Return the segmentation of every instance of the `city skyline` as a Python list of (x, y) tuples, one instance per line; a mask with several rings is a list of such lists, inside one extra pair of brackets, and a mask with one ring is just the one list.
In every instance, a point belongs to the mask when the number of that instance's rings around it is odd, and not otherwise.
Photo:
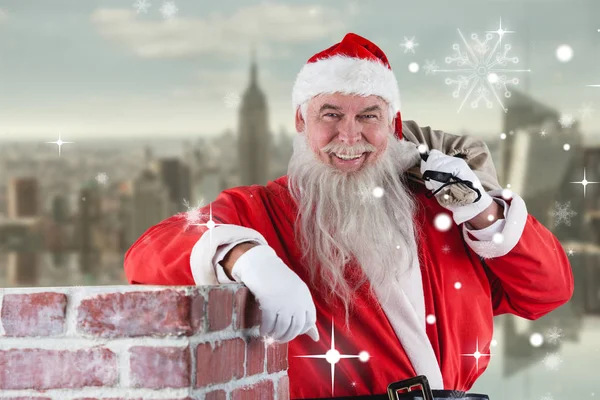
[[(425, 74), (426, 62), (433, 61), (445, 69), (444, 58), (453, 55), (452, 44), (461, 42), (457, 30), (467, 35), (497, 31), (502, 20), (503, 44), (513, 45), (508, 55), (520, 57), (515, 68), (532, 70), (509, 77), (521, 80), (515, 87), (580, 120), (587, 144), (600, 144), (600, 114), (584, 110), (600, 107), (600, 89), (589, 85), (600, 84), (600, 74), (596, 73), (600, 51), (600, 20), (594, 19), (600, 7), (594, 0), (544, 2), (544, 19), (537, 18), (541, 1), (437, 2), (438, 13), (419, 19), (431, 6), (378, 0), (369, 5), (336, 1), (321, 6), (313, 3), (239, 1), (234, 3), (201, 5), (188, 1), (175, 1), (178, 10), (169, 19), (160, 14), (161, 1), (138, 13), (131, 2), (112, 0), (80, 4), (64, 0), (45, 5), (22, 2), (0, 6), (0, 140), (55, 141), (60, 133), (65, 141), (81, 141), (92, 138), (105, 138), (204, 137), (217, 135), (228, 129), (235, 131), (238, 113), (235, 100), (247, 86), (251, 49), (255, 46), (259, 70), (258, 81), (269, 100), (269, 130), (294, 133), (291, 90), (296, 74), (311, 55), (340, 41), (346, 32), (356, 32), (377, 43), (387, 55), (399, 82), (404, 118), (451, 132), (496, 137), (501, 133), (502, 109), (498, 103), (488, 110), (483, 103), (476, 110), (468, 106), (457, 112), (463, 96), (452, 98), (453, 87), (445, 84), (446, 73)], [(558, 61), (556, 53), (561, 45), (569, 45), (574, 54), (569, 62)], [(418, 63), (420, 72), (409, 72), (410, 63)], [(407, 51), (407, 39), (418, 45)]]

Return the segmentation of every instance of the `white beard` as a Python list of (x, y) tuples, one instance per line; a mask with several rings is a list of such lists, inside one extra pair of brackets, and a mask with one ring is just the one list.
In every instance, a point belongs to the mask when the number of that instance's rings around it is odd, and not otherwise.
[[(295, 136), (293, 153), (288, 168), (289, 191), (299, 207), (295, 227), (296, 236), (300, 241), (304, 263), (309, 268), (311, 283), (314, 287), (317, 272), (326, 288), (328, 297), (336, 296), (342, 301), (346, 311), (346, 321), (348, 325), (349, 309), (355, 290), (363, 284), (366, 278), (351, 288), (344, 275), (349, 261), (353, 260), (361, 267), (370, 282), (371, 288), (394, 287), (389, 283), (399, 283), (418, 262), (413, 217), (416, 204), (412, 195), (405, 185), (406, 179), (405, 171), (419, 162), (420, 156), (415, 145), (405, 140), (397, 140), (391, 133), (385, 151), (373, 165), (364, 164), (358, 171), (347, 173), (323, 162), (308, 145), (305, 131)], [(373, 190), (377, 187), (383, 188), (384, 195), (378, 198), (373, 195)]]

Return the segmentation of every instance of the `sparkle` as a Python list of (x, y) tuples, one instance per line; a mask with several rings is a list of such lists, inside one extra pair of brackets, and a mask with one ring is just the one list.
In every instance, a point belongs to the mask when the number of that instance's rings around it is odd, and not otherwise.
[(557, 344), (559, 343), (562, 336), (563, 336), (562, 331), (559, 327), (554, 327), (549, 329), (547, 334), (548, 340), (549, 342), (553, 344)]
[(293, 356), (300, 358), (319, 358), (324, 359), (331, 364), (331, 383), (332, 397), (334, 393), (335, 364), (341, 360), (339, 359), (350, 358), (359, 358), (359, 360), (365, 362), (369, 360), (369, 355), (366, 351), (362, 351), (359, 355), (343, 355), (338, 352), (335, 348), (335, 342), (334, 321), (332, 317), (332, 319), (331, 349), (326, 352), (326, 354), (311, 355), (301, 356)]
[(589, 184), (596, 183), (600, 183), (600, 182), (598, 182), (588, 181), (586, 178), (586, 169), (584, 168), (583, 176), (583, 180), (582, 181), (574, 182), (569, 182), (572, 183), (577, 183), (582, 184), (584, 191), (584, 197), (585, 199), (586, 191), (586, 186)]
[(175, 4), (175, 3), (171, 1), (167, 1), (161, 6), (160, 11), (163, 16), (165, 19), (169, 19), (173, 18), (178, 11), (178, 9)]
[(487, 33), (495, 33), (499, 35), (500, 41), (504, 35), (504, 34), (509, 33), (514, 33), (514, 31), (507, 31), (502, 28), (502, 22), (500, 17), (499, 28), (495, 31), (487, 31)]
[(404, 48), (404, 54), (405, 54), (409, 51), (415, 54), (415, 48), (419, 46), (415, 41), (415, 37), (411, 37), (409, 40), (407, 37), (404, 37), (404, 42), (399, 45)]
[(268, 346), (272, 345), (276, 342), (274, 338), (270, 336), (267, 336), (263, 337), (263, 342)]
[(543, 129), (539, 132), (540, 136), (545, 137), (547, 135), (547, 131), (544, 129)]
[[(212, 232), (215, 227), (223, 224), (216, 224), (212, 218), (212, 202), (209, 205), (209, 218), (208, 222), (204, 223), (200, 223), (198, 222), (201, 218), (205, 218), (206, 214), (202, 214), (196, 209), (192, 209), (186, 212), (186, 218), (188, 222), (187, 226), (205, 226), (208, 228), (209, 236), (209, 243), (212, 247)], [(184, 199), (184, 204), (187, 202)]]
[(458, 290), (462, 288), (462, 286), (461, 282), (455, 282), (454, 287), (454, 288)]
[(483, 356), (491, 356), (491, 354), (485, 354), (480, 352), (478, 346), (478, 339), (477, 337), (476, 344), (476, 350), (474, 353), (468, 354), (461, 354), (461, 356), (471, 356), (475, 358), (476, 362), (476, 366), (477, 370), (479, 369), (478, 364), (478, 360)]
[(382, 197), (384, 193), (384, 189), (378, 186), (376, 186), (373, 190), (372, 192), (373, 196), (377, 198), (381, 198)]
[(53, 142), (46, 142), (46, 143), (51, 144), (55, 144), (58, 146), (59, 158), (61, 155), (61, 146), (64, 144), (68, 144), (73, 143), (75, 142), (67, 142), (62, 140), (61, 135), (59, 132), (59, 136), (57, 141)]
[(444, 245), (441, 250), (445, 254), (447, 254), (451, 252), (451, 247), (448, 245)]
[(108, 180), (108, 176), (106, 173), (102, 172), (100, 173), (98, 173), (95, 178), (98, 183), (101, 184), (106, 184)]
[[(464, 51), (458, 43), (453, 44), (454, 54), (445, 58), (445, 64), (456, 63), (456, 69), (441, 69), (424, 66), (428, 72), (444, 72), (457, 74), (456, 78), (447, 78), (444, 83), (454, 86), (453, 97), (458, 98), (464, 90), (464, 97), (458, 109), (459, 113), (468, 99), (472, 98), (470, 104), (472, 108), (477, 108), (480, 102), (484, 102), (487, 108), (493, 108), (492, 96), (506, 113), (507, 111), (502, 102), (499, 92), (506, 98), (512, 97), (507, 85), (516, 85), (520, 81), (516, 78), (508, 78), (506, 73), (531, 72), (530, 70), (524, 70), (505, 68), (509, 64), (518, 64), (519, 58), (507, 56), (512, 47), (510, 44), (501, 44), (502, 39), (505, 34), (514, 32), (504, 30), (500, 21), (500, 27), (495, 31), (488, 31), (484, 38), (480, 40), (477, 34), (471, 34), (471, 44), (467, 41), (462, 32), (457, 29), (464, 46)], [(498, 34), (498, 39), (493, 41), (494, 34)]]
[(573, 256), (575, 252), (574, 251), (572, 248), (569, 248), (567, 251), (567, 255), (569, 256)]
[(136, 0), (133, 6), (136, 10), (138, 15), (140, 12), (147, 13), (147, 11), (151, 5), (147, 0)]

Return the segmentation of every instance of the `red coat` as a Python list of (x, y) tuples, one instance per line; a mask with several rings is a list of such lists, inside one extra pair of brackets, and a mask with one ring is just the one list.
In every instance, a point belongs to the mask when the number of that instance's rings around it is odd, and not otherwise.
[[(426, 197), (427, 188), (411, 181), (409, 186), (420, 205), (414, 221), (422, 227), (417, 241), (420, 257), (420, 269), (413, 281), (413, 292), (398, 290), (398, 295), (385, 304), (369, 294), (368, 282), (360, 288), (355, 304), (359, 312), (350, 317), (350, 333), (344, 329), (344, 312), (339, 303), (328, 304), (318, 291), (311, 289), (316, 308), (320, 340), (317, 344), (304, 334), (289, 343), (289, 370), (291, 399), (331, 397), (331, 366), (326, 360), (294, 357), (302, 355), (325, 354), (331, 347), (332, 318), (335, 325), (335, 347), (341, 354), (354, 355), (367, 350), (370, 360), (363, 363), (356, 358), (342, 359), (335, 365), (335, 396), (350, 396), (370, 394), (385, 394), (388, 383), (426, 373), (436, 389), (468, 390), (487, 367), (490, 357), (475, 358), (461, 354), (489, 353), (493, 330), (493, 316), (508, 313), (528, 319), (537, 319), (567, 302), (573, 293), (573, 278), (568, 259), (558, 240), (526, 210), (523, 200), (515, 194), (510, 201), (503, 234), (505, 239), (502, 244), (476, 241), (463, 227), (454, 225), (447, 232), (439, 232), (433, 225), (433, 219), (439, 212), (446, 212), (435, 199)], [(125, 257), (125, 270), (128, 281), (133, 284), (174, 285), (200, 285), (217, 283), (210, 255), (221, 239), (212, 237), (210, 251), (205, 237), (200, 239), (206, 227), (186, 227), (185, 214), (178, 214), (148, 229), (129, 250)], [(283, 261), (305, 281), (309, 282), (307, 272), (299, 261), (300, 251), (294, 237), (293, 225), (297, 209), (287, 190), (287, 177), (284, 176), (264, 186), (239, 187), (223, 191), (211, 205), (214, 223), (237, 225), (253, 229), (261, 235)], [(425, 315), (435, 315), (435, 322), (425, 324)], [(499, 197), (502, 191), (490, 191), (491, 197)], [(209, 206), (205, 206), (201, 212), (209, 214)], [(455, 287), (456, 281), (461, 283), (460, 290)], [(486, 256), (484, 263), (478, 253)]]

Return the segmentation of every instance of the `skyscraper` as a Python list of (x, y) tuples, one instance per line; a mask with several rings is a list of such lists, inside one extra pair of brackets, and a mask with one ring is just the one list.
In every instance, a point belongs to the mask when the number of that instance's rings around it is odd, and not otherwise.
[(36, 178), (14, 178), (9, 181), (8, 188), (8, 199), (7, 203), (8, 218), (13, 218), (34, 217), (38, 215), (39, 198), (38, 193), (38, 183)]
[(144, 170), (138, 178), (136, 178), (133, 184), (133, 197), (131, 214), (132, 218), (132, 227), (131, 238), (135, 241), (150, 227), (171, 216), (171, 203), (167, 189), (158, 176), (150, 170)]
[[(263, 92), (259, 87), (257, 81), (257, 66), (253, 52), (250, 73), (250, 83), (243, 95), (239, 115), (238, 144), (238, 170), (240, 178), (239, 185), (266, 184), (268, 180), (270, 155), (270, 135), (268, 125), (268, 116), (266, 98)], [(227, 163), (233, 160), (222, 160)]]

